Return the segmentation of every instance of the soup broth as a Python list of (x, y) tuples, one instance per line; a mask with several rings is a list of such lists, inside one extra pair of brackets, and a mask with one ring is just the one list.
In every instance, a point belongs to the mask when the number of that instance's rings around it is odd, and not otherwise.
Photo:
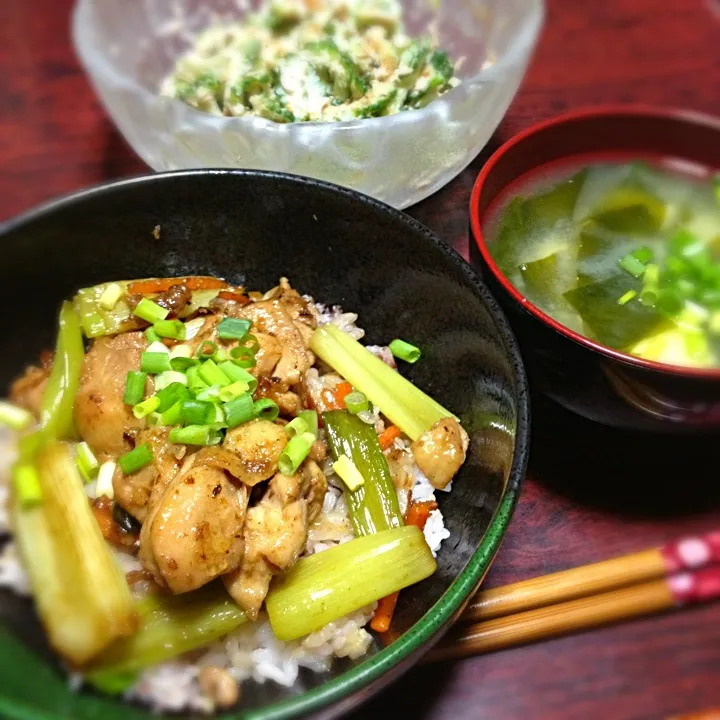
[(489, 232), (489, 250), (501, 270), (529, 301), (563, 325), (602, 344), (645, 359), (668, 364), (706, 368), (720, 366), (720, 187), (716, 179), (696, 178), (639, 163), (609, 164), (586, 165), (559, 176), (536, 178), (515, 188), (499, 205)]

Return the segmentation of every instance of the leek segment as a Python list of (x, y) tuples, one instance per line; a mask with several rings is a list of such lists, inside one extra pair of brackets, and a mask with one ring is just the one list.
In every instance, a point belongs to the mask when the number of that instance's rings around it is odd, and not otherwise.
[(365, 394), (372, 403), (377, 406), (386, 417), (412, 439), (416, 440), (439, 420), (446, 417), (455, 417), (451, 413), (337, 327), (327, 324), (316, 329), (309, 344), (314, 353), (335, 370), (357, 390)]
[(299, 560), (294, 567), (273, 586), (266, 601), (266, 607), (274, 633), (282, 641), (294, 640), (321, 628), (329, 623), (432, 575), (436, 568), (436, 563), (421, 531), (416, 526), (405, 526), (361, 537)]
[(387, 460), (380, 447), (374, 428), (355, 416), (343, 411), (330, 411), (323, 414), (323, 419), (327, 432), (330, 448), (336, 460), (346, 455), (362, 476), (363, 481), (357, 488), (348, 488), (345, 496), (351, 521), (356, 536), (363, 536), (403, 525), (397, 494), (390, 473)]
[(131, 634), (136, 628), (136, 617), (131, 594), (124, 576), (115, 562), (94, 518), (79, 474), (67, 443), (53, 443), (39, 452), (36, 462), (42, 493), (42, 503), (28, 509), (22, 509), (16, 501), (12, 505), (16, 541), (31, 583), (37, 608), (51, 644), (60, 654), (76, 665), (84, 664), (118, 638)]
[(73, 416), (75, 398), (80, 382), (81, 370), (84, 358), (84, 349), (79, 318), (70, 302), (64, 302), (59, 317), (59, 329), (52, 369), (44, 394), (40, 424), (41, 431), (51, 439), (71, 439), (76, 436)]
[(246, 616), (220, 584), (214, 583), (194, 592), (176, 596), (164, 594), (148, 596), (135, 605), (139, 619), (138, 631), (131, 636), (117, 641), (91, 663), (88, 674), (88, 681), (101, 687), (110, 685), (111, 678), (126, 676), (142, 669), (168, 660), (187, 652), (204, 646), (233, 631), (247, 621)]

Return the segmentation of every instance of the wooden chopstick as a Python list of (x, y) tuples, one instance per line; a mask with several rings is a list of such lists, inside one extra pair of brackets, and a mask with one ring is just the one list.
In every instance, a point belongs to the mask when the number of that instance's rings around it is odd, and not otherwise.
[(715, 562), (720, 564), (720, 532), (715, 531), (701, 536), (683, 538), (655, 549), (646, 550), (612, 559), (511, 584), (498, 588), (478, 591), (458, 622), (476, 622), (518, 613), (533, 609), (606, 592), (615, 589), (645, 582), (685, 570), (692, 570)]
[[(685, 605), (720, 599), (720, 532), (715, 532), (702, 536), (682, 539), (655, 550), (645, 551), (480, 593), (455, 627), (427, 659), (433, 661), (484, 653), (654, 613)], [(481, 622), (467, 622), (478, 616), (484, 618)], [(511, 608), (531, 608), (513, 612)]]
[(612, 591), (598, 595), (583, 598), (455, 628), (441, 644), (427, 655), (430, 661), (444, 660), (485, 653), (591, 628), (617, 621), (654, 613), (674, 607), (674, 598), (665, 580), (661, 579)]

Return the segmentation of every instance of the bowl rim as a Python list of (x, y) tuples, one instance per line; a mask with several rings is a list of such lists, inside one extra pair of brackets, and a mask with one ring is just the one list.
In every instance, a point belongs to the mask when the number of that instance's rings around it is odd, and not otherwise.
[(530, 12), (522, 18), (520, 30), (514, 34), (508, 44), (508, 49), (494, 62), (477, 73), (464, 79), (456, 88), (452, 88), (423, 108), (381, 117), (338, 121), (317, 121), (280, 123), (254, 116), (218, 116), (198, 110), (177, 99), (156, 94), (116, 66), (106, 52), (97, 53), (88, 36), (89, 30), (83, 24), (88, 20), (82, 16), (89, 13), (95, 0), (77, 0), (72, 11), (71, 24), (72, 41), (85, 72), (95, 82), (98, 71), (121, 86), (134, 88), (145, 100), (165, 104), (179, 113), (187, 113), (189, 118), (200, 118), (208, 124), (209, 129), (238, 131), (244, 128), (264, 130), (276, 136), (318, 133), (326, 133), (329, 128), (348, 132), (371, 123), (381, 132), (391, 124), (412, 124), (433, 116), (440, 118), (445, 114), (440, 112), (452, 104), (452, 98), (464, 95), (466, 87), (477, 83), (496, 82), (501, 79), (506, 69), (532, 50), (538, 39), (546, 15), (545, 0), (525, 0), (532, 5)]
[[(392, 671), (404, 671), (435, 644), (465, 606), (490, 567), (511, 519), (528, 463), (530, 436), (530, 411), (527, 381), (519, 347), (505, 315), (477, 272), (431, 230), (414, 218), (391, 206), (363, 193), (324, 181), (273, 171), (230, 169), (181, 170), (149, 174), (98, 185), (46, 202), (0, 225), (0, 243), (5, 234), (56, 212), (97, 197), (112, 196), (115, 192), (184, 177), (223, 176), (263, 177), (286, 183), (317, 187), (321, 191), (344, 196), (391, 215), (444, 254), (466, 279), (467, 283), (483, 301), (496, 326), (501, 342), (505, 345), (516, 387), (517, 409), (513, 459), (501, 497), (480, 542), (463, 569), (431, 607), (406, 633), (353, 668), (309, 691), (264, 707), (249, 710), (237, 709), (221, 716), (230, 720), (279, 720), (321, 711), (369, 686), (374, 685), (358, 704), (380, 689), (378, 679)], [(6, 705), (0, 696), (0, 708), (15, 720), (41, 720), (32, 708)], [(42, 720), (60, 720), (60, 714), (43, 715)]]
[[(528, 300), (501, 270), (492, 257), (482, 230), (482, 221), (479, 210), (481, 197), (485, 184), (497, 165), (507, 152), (534, 136), (553, 128), (578, 121), (616, 117), (674, 120), (686, 126), (701, 125), (720, 133), (720, 117), (696, 111), (679, 108), (662, 108), (649, 105), (608, 105), (592, 106), (571, 111), (536, 123), (518, 133), (504, 143), (493, 153), (476, 178), (470, 198), (470, 225), (473, 238), (485, 264), (507, 293), (525, 310), (558, 333), (596, 353), (631, 366), (668, 375), (679, 375), (690, 378), (720, 380), (720, 368), (698, 368), (676, 365), (643, 359), (615, 349), (582, 335), (559, 322)], [(567, 155), (565, 160), (574, 156)], [(610, 144), (607, 149), (613, 150)]]

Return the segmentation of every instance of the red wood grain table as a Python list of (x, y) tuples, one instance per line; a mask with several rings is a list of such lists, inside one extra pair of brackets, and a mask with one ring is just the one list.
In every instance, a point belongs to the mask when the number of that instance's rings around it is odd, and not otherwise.
[[(622, 719), (659, 718), (720, 705), (720, 604), (643, 620), (460, 662), (417, 668), (358, 713), (357, 717), (403, 717), (463, 720), (474, 718), (585, 718)], [(534, 408), (534, 443), (530, 473), (510, 530), (487, 582), (494, 586), (644, 548), (684, 534), (720, 526), (719, 442), (703, 440), (642, 439), (593, 427), (538, 402)], [(486, 152), (444, 190), (409, 211), (465, 255), (467, 251), (467, 206), (471, 184), (488, 152), (515, 133), (536, 121), (585, 104), (638, 102), (691, 108), (720, 115), (720, 4), (712, 0), (550, 0), (546, 28), (525, 83)], [(0, 221), (53, 196), (91, 184), (146, 171), (104, 116), (78, 66), (68, 40), (69, 0), (0, 0)]]

